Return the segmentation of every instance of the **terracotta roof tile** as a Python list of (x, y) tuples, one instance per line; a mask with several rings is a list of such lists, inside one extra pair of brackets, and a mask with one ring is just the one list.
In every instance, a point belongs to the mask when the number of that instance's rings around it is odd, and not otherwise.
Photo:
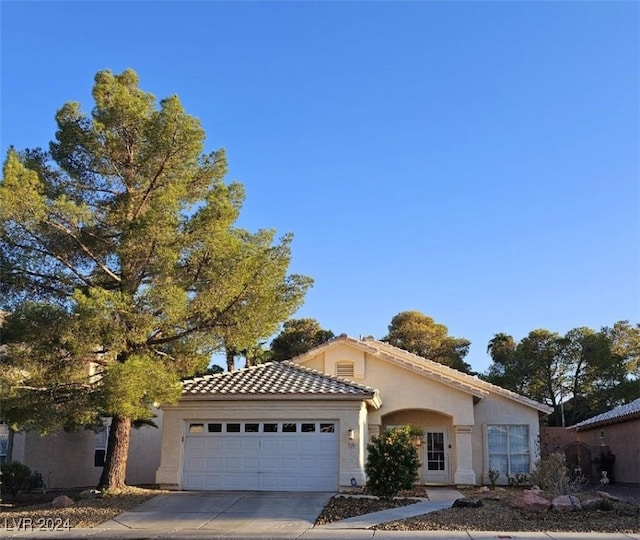
[(265, 396), (289, 396), (320, 397), (324, 396), (367, 399), (373, 398), (377, 393), (375, 389), (332, 376), (289, 362), (264, 364), (231, 372), (197, 377), (183, 381), (183, 397), (199, 397)]
[(639, 398), (631, 402), (614, 408), (606, 412), (583, 421), (574, 425), (569, 429), (578, 429), (576, 430), (586, 429), (600, 425), (613, 423), (640, 416), (640, 398)]

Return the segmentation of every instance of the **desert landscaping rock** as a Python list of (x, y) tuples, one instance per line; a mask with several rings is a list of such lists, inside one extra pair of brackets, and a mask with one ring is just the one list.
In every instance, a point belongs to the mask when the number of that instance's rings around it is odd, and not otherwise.
[(476, 508), (481, 507), (483, 503), (480, 498), (464, 498), (455, 500), (453, 504), (453, 508)]
[(553, 499), (552, 504), (552, 510), (559, 512), (570, 512), (575, 511), (582, 510), (582, 507), (580, 501), (576, 496), (572, 495), (562, 495)]
[(546, 511), (551, 507), (551, 502), (542, 496), (540, 495), (541, 491), (533, 489), (534, 490), (524, 490), (517, 496), (513, 499), (512, 505), (517, 508), (527, 511)]
[(74, 505), (74, 501), (69, 496), (62, 495), (53, 499), (51, 506), (54, 508), (59, 509), (66, 508), (70, 507)]

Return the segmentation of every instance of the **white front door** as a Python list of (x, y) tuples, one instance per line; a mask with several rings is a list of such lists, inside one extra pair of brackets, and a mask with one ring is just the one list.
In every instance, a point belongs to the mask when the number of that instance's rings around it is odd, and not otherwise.
[(256, 420), (227, 422), (216, 420), (187, 421), (184, 445), (183, 490), (247, 490), (270, 491), (336, 491), (338, 487), (338, 423), (332, 420), (320, 421), (297, 421), (293, 420), (269, 421)]
[(432, 430), (428, 428), (425, 431), (425, 439), (423, 461), (424, 480), (425, 484), (449, 484), (448, 444), (447, 432), (444, 430)]

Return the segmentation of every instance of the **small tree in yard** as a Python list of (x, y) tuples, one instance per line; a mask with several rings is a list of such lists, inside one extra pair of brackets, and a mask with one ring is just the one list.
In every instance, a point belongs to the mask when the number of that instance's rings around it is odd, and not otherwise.
[(368, 446), (368, 457), (366, 467), (366, 472), (368, 479), (367, 486), (372, 494), (386, 500), (393, 499), (401, 490), (412, 488), (418, 479), (418, 471), (420, 464), (414, 442), (416, 435), (415, 429), (409, 426), (405, 426), (400, 428), (388, 429), (379, 436), (373, 437), (372, 441)]

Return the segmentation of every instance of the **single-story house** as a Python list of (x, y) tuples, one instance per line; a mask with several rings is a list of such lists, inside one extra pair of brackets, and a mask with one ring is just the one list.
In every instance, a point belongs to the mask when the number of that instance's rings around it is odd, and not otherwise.
[(591, 448), (591, 459), (600, 471), (608, 471), (611, 480), (619, 483), (640, 484), (640, 398), (631, 402), (617, 407), (567, 428), (575, 433), (576, 439)]
[(372, 338), (357, 339), (343, 335), (287, 362), (266, 364), (232, 372), (193, 378), (184, 382), (182, 397), (176, 405), (164, 407), (161, 458), (155, 481), (162, 487), (191, 490), (293, 490), (326, 491), (364, 484), (368, 441), (386, 428), (409, 424), (420, 426), (423, 436), (419, 452), (421, 462), (420, 483), (439, 485), (476, 485), (488, 482), (489, 470), (500, 471), (499, 483), (506, 483), (509, 475), (530, 472), (537, 457), (540, 415), (552, 412), (548, 406)]

